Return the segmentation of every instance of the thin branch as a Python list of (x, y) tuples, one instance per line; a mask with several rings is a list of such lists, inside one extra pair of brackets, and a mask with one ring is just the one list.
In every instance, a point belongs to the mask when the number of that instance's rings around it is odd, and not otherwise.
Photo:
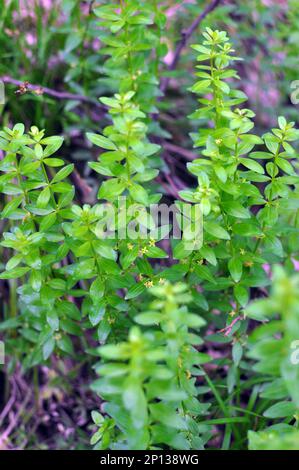
[(14, 404), (16, 400), (16, 384), (13, 376), (11, 381), (12, 383), (12, 391), (10, 399), (8, 401), (4, 407), (0, 415), (0, 426), (1, 426), (4, 419), (11, 409)]
[(75, 186), (80, 192), (83, 198), (83, 202), (86, 202), (88, 199), (93, 190), (92, 189), (76, 170), (74, 169), (73, 173), (71, 174), (71, 178)]
[(162, 145), (163, 145), (163, 147), (171, 153), (178, 154), (185, 158), (186, 160), (190, 160), (191, 161), (198, 158), (198, 155), (190, 150), (186, 149), (175, 144), (170, 143), (165, 141)]
[(163, 180), (159, 175), (156, 179), (157, 182), (165, 189), (166, 193), (166, 195), (174, 197), (176, 199), (178, 199), (178, 195), (177, 191), (174, 191), (172, 187), (163, 181)]
[(60, 100), (73, 100), (91, 104), (99, 108), (104, 111), (106, 108), (100, 103), (95, 100), (91, 98), (86, 96), (69, 93), (70, 92), (59, 91), (46, 87), (40, 85), (36, 85), (28, 83), (23, 81), (17, 80), (9, 76), (2, 76), (0, 79), (3, 83), (12, 84), (26, 91), (32, 91), (39, 95), (45, 94), (53, 97)]
[[(181, 55), (182, 51), (186, 45), (192, 35), (199, 25), (207, 15), (211, 12), (220, 4), (222, 0), (212, 0), (206, 7), (203, 11), (193, 22), (188, 29), (182, 30), (181, 34), (181, 38), (175, 50), (173, 58), (171, 62), (168, 66), (168, 71), (173, 71), (176, 67)], [(160, 90), (164, 93), (168, 87), (170, 77), (164, 77), (161, 82)]]
[(240, 320), (242, 320), (242, 315), (241, 317), (240, 315), (233, 319), (233, 320), (229, 325), (222, 329), (217, 332), (220, 333), (224, 333), (224, 336), (228, 336), (231, 332), (234, 325)]

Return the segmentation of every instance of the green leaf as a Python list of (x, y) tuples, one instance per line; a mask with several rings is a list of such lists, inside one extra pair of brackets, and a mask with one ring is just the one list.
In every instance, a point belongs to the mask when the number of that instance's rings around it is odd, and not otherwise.
[(205, 90), (208, 90), (211, 84), (211, 80), (202, 80), (197, 82), (192, 86), (190, 90), (195, 93), (202, 93), (207, 91)]
[(57, 313), (54, 309), (52, 309), (48, 311), (46, 317), (47, 317), (47, 321), (52, 330), (58, 330), (59, 326), (59, 319)]
[(187, 430), (187, 424), (184, 418), (174, 411), (172, 407), (161, 402), (156, 404), (150, 405), (150, 411), (153, 418), (159, 422), (161, 422), (165, 425), (170, 427), (181, 430)]
[(236, 299), (242, 307), (245, 307), (247, 304), (249, 300), (249, 295), (248, 290), (244, 287), (238, 284), (234, 286), (234, 294)]
[(273, 157), (272, 153), (266, 152), (254, 152), (250, 153), (250, 155), (251, 158), (262, 159), (269, 159), (273, 158)]
[(41, 232), (45, 232), (54, 225), (57, 219), (57, 214), (54, 212), (49, 214), (44, 217), (43, 218), (40, 224), (40, 230)]
[(267, 450), (278, 451), (295, 450), (299, 450), (299, 432), (293, 428), (279, 431), (272, 429), (257, 432), (251, 431), (248, 432), (249, 450)]
[(213, 167), (216, 174), (219, 179), (224, 183), (227, 181), (227, 174), (225, 170), (221, 165), (217, 164), (216, 163)]
[(174, 259), (182, 259), (187, 258), (191, 251), (186, 248), (186, 242), (184, 241), (179, 241), (174, 247), (173, 251), (173, 255)]
[(138, 429), (142, 429), (146, 424), (148, 415), (146, 398), (143, 390), (140, 384), (136, 381), (129, 377), (127, 381), (124, 383), (123, 394), (123, 403), (126, 409), (130, 411), (130, 412), (134, 427)]
[(98, 412), (96, 411), (92, 411), (91, 414), (92, 419), (94, 423), (98, 426), (100, 426), (102, 425), (104, 421), (104, 417)]
[(74, 355), (74, 350), (72, 342), (69, 336), (64, 335), (59, 339), (57, 341), (57, 345), (60, 350), (72, 356)]
[(63, 137), (57, 136), (50, 136), (52, 137), (48, 137), (41, 140), (40, 143), (44, 145), (47, 145), (45, 149), (44, 148), (43, 156), (44, 158), (48, 157), (56, 152), (57, 152), (62, 145), (64, 140)]
[(206, 221), (204, 221), (203, 224), (204, 231), (205, 231), (216, 238), (227, 240), (231, 239), (230, 238), (230, 236), (228, 232), (222, 227), (214, 222)]
[(23, 255), (22, 254), (18, 254), (9, 259), (9, 260), (6, 264), (5, 269), (6, 267), (6, 271), (9, 271), (15, 268), (23, 259)]
[(214, 277), (207, 266), (203, 265), (196, 264), (194, 267), (194, 270), (200, 279), (207, 280), (208, 282), (215, 283), (215, 279)]
[(23, 199), (23, 196), (19, 196), (13, 199), (8, 203), (6, 205), (3, 209), (1, 213), (1, 219), (7, 218), (18, 208), (21, 203)]
[(242, 262), (241, 262), (240, 258), (236, 257), (233, 258), (228, 261), (228, 268), (231, 276), (235, 282), (239, 282), (242, 276), (243, 266)]
[(253, 160), (246, 158), (242, 158), (241, 160), (240, 158), (240, 163), (247, 168), (255, 172), (260, 174), (264, 174), (264, 168), (257, 162)]
[(145, 205), (147, 205), (149, 204), (148, 195), (147, 191), (140, 185), (135, 184), (129, 187), (129, 191), (132, 197), (135, 201)]
[(117, 150), (117, 148), (115, 144), (110, 140), (102, 135), (90, 133), (87, 133), (87, 138), (95, 145), (100, 147), (104, 149), (111, 150)]
[(164, 258), (168, 258), (168, 257), (167, 253), (160, 248), (155, 246), (152, 246), (148, 247), (148, 252), (147, 250), (146, 256), (150, 258), (158, 258), (162, 259)]
[(234, 363), (238, 367), (243, 354), (243, 348), (240, 342), (236, 342), (233, 346), (232, 351), (232, 355)]
[(104, 317), (105, 311), (105, 306), (101, 303), (97, 303), (99, 304), (95, 304), (89, 308), (89, 319), (92, 325), (92, 326), (96, 326), (102, 319)]
[(201, 256), (207, 260), (208, 262), (214, 266), (218, 265), (217, 264), (217, 259), (214, 250), (210, 248), (210, 247), (206, 245), (201, 248), (200, 251)]
[(280, 129), (284, 129), (286, 127), (287, 123), (286, 119), (282, 116), (279, 116), (278, 118), (278, 122)]
[(59, 167), (64, 165), (64, 161), (62, 159), (56, 158), (47, 158), (43, 160), (43, 163), (47, 165), (47, 166), (54, 167)]
[(71, 174), (74, 168), (74, 164), (69, 164), (57, 172), (57, 173), (52, 180), (52, 183), (55, 183), (64, 179)]
[(266, 410), (263, 414), (265, 417), (273, 419), (280, 418), (292, 417), (296, 412), (296, 407), (294, 403), (286, 401), (282, 401), (282, 402), (277, 403)]
[(47, 187), (43, 189), (39, 195), (37, 201), (37, 207), (40, 208), (45, 208), (47, 205), (49, 201), (51, 196), (51, 192), (49, 187)]
[(0, 274), (0, 279), (14, 279), (22, 277), (23, 275), (27, 273), (30, 269), (29, 267), (19, 267), (9, 271), (5, 271)]
[(290, 162), (282, 158), (277, 157), (275, 160), (275, 162), (281, 170), (282, 170), (289, 175), (294, 175), (295, 173), (294, 169)]
[(163, 317), (161, 313), (156, 312), (152, 311), (154, 312), (145, 312), (135, 316), (134, 320), (139, 324), (144, 326), (151, 325), (157, 325), (162, 321)]
[(140, 295), (146, 288), (142, 282), (135, 284), (131, 287), (129, 289), (126, 295), (125, 299), (128, 300), (132, 299)]
[(112, 171), (107, 166), (102, 164), (103, 163), (95, 162), (88, 162), (88, 166), (98, 173), (107, 176), (114, 176)]
[(227, 214), (232, 216), (238, 218), (246, 219), (251, 217), (250, 212), (239, 203), (235, 201), (232, 201), (228, 202), (223, 202), (222, 205), (224, 209)]
[(116, 178), (113, 178), (102, 183), (98, 193), (98, 198), (101, 199), (114, 200), (117, 196), (121, 195), (126, 188), (126, 183)]
[(93, 300), (98, 300), (102, 298), (104, 294), (105, 290), (105, 283), (102, 279), (98, 278), (94, 281), (93, 281), (90, 287), (90, 295)]
[(43, 345), (43, 356), (44, 360), (47, 360), (49, 358), (53, 351), (55, 347), (55, 339), (52, 337), (50, 337)]

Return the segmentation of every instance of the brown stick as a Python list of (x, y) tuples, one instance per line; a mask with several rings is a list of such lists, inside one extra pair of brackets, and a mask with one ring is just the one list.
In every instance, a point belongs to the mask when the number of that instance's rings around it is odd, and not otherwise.
[[(60, 100), (73, 100), (91, 104), (105, 111), (105, 107), (95, 100), (86, 96), (74, 94), (67, 92), (63, 92), (52, 89), (38, 85), (31, 84), (26, 82), (25, 88), (30, 91), (36, 92), (42, 94), (46, 94)], [(17, 80), (9, 76), (2, 76), (0, 79), (3, 83), (12, 84), (20, 87), (24, 86), (24, 81)]]
[(75, 169), (71, 175), (71, 178), (73, 182), (76, 187), (80, 191), (83, 198), (83, 202), (85, 202), (89, 199), (88, 198), (92, 192), (92, 189), (87, 183)]
[[(180, 57), (182, 51), (186, 45), (188, 41), (203, 19), (218, 6), (221, 2), (221, 0), (212, 0), (206, 7), (203, 11), (193, 22), (187, 30), (182, 30), (181, 34), (181, 38), (175, 50), (173, 58), (171, 62), (168, 66), (168, 70), (171, 71), (175, 70)], [(164, 77), (161, 82), (160, 90), (164, 93), (168, 87), (170, 77)]]
[(190, 150), (184, 148), (166, 141), (162, 143), (163, 147), (171, 153), (175, 153), (180, 155), (186, 159), (191, 161), (199, 157), (198, 156), (198, 155)]

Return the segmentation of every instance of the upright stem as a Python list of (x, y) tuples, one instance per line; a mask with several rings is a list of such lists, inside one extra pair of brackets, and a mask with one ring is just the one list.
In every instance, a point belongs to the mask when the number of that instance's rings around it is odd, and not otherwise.
[(51, 199), (54, 205), (55, 210), (56, 209), (57, 205), (54, 194), (51, 188), (50, 183), (47, 172), (45, 168), (44, 164), (42, 161), (41, 166), (47, 185), (49, 186), (51, 197)]
[[(218, 126), (219, 119), (218, 104), (217, 89), (214, 82), (215, 78), (215, 73), (214, 60), (212, 56), (210, 60), (211, 76), (212, 81), (213, 97), (213, 102), (215, 110), (215, 128), (219, 127)], [(214, 48), (213, 46), (212, 52), (214, 52)]]

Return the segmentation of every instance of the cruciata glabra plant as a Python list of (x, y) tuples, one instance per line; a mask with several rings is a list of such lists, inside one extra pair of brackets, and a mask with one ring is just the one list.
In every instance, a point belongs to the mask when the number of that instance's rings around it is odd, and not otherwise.
[(209, 360), (209, 356), (198, 352), (195, 346), (203, 343), (202, 339), (193, 332), (206, 323), (200, 316), (188, 312), (186, 304), (191, 301), (191, 296), (186, 291), (188, 286), (178, 283), (172, 286), (168, 281), (161, 286), (151, 287), (150, 292), (156, 299), (148, 304), (148, 310), (136, 315), (134, 319), (145, 331), (135, 326), (131, 328), (127, 342), (102, 346), (98, 351), (101, 357), (108, 362), (96, 366), (97, 373), (102, 376), (93, 385), (93, 389), (108, 401), (103, 406), (103, 413), (110, 415), (108, 419), (98, 412), (93, 413), (94, 423), (100, 427), (91, 440), (97, 449), (115, 448), (142, 449), (149, 449), (164, 445), (180, 449), (188, 449), (193, 448), (202, 449), (206, 441), (210, 438), (209, 429), (201, 420), (206, 413), (210, 405), (201, 403), (198, 399), (199, 392), (195, 384), (196, 377), (204, 374), (200, 366)]
[(268, 298), (261, 299), (251, 303), (246, 310), (246, 315), (250, 318), (264, 323), (251, 334), (248, 354), (249, 358), (254, 360), (254, 369), (264, 380), (259, 390), (260, 397), (263, 401), (262, 408), (263, 416), (273, 421), (272, 425), (256, 432), (249, 431), (249, 445), (252, 450), (285, 449), (298, 449), (299, 394), (299, 321), (298, 297), (299, 291), (298, 285), (299, 279), (298, 274), (291, 276), (281, 267), (277, 265), (274, 270), (271, 294)]
[[(237, 107), (247, 99), (243, 93), (230, 88), (226, 80), (232, 77), (237, 78), (236, 71), (228, 68), (230, 61), (237, 59), (230, 55), (233, 51), (225, 32), (207, 30), (203, 45), (194, 47), (200, 54), (197, 59), (204, 63), (197, 74), (200, 79), (192, 88), (193, 92), (204, 95), (200, 100), (201, 108), (190, 117), (214, 122), (212, 128), (200, 130), (199, 134), (193, 134), (196, 147), (204, 147), (201, 158), (189, 164), (189, 169), (198, 179), (198, 187), (194, 190), (186, 190), (179, 192), (183, 200), (193, 203), (200, 203), (203, 214), (204, 243), (201, 249), (189, 254), (184, 240), (174, 246), (174, 257), (180, 260), (180, 264), (164, 270), (161, 274), (164, 278), (174, 280), (187, 279), (192, 289), (192, 300), (200, 310), (209, 310), (208, 320), (222, 327), (224, 317), (227, 323), (223, 330), (228, 341), (232, 343), (232, 358), (226, 385), (230, 394), (240, 387), (240, 375), (244, 366), (242, 362), (243, 350), (246, 344), (248, 320), (244, 317), (244, 309), (248, 302), (250, 290), (268, 286), (270, 281), (262, 265), (279, 261), (288, 261), (290, 254), (282, 248), (286, 236), (294, 233), (294, 223), (285, 224), (284, 212), (293, 207), (292, 203), (288, 206), (285, 196), (296, 200), (298, 178), (290, 161), (296, 155), (291, 143), (299, 137), (293, 125), (280, 116), (278, 121), (279, 127), (261, 137), (252, 134), (254, 113), (250, 110)], [(230, 445), (232, 433), (239, 434), (231, 423), (234, 419), (240, 398), (233, 399), (226, 411), (223, 399), (206, 375), (207, 381), (224, 415), (223, 421), (226, 425), (224, 448)], [(115, 388), (111, 396), (126, 409), (126, 399), (119, 396), (124, 384), (119, 389)], [(134, 431), (120, 427), (124, 447)], [(93, 442), (100, 442), (97, 446), (102, 447), (102, 432), (105, 426), (96, 435)], [(210, 341), (222, 341), (221, 335), (211, 335)], [(260, 207), (257, 216), (253, 213), (253, 207)], [(263, 146), (260, 150), (253, 152), (255, 145)], [(265, 168), (259, 161), (266, 160)], [(114, 428), (115, 420), (109, 423)], [(118, 420), (115, 412), (112, 418)], [(219, 312), (225, 315), (214, 316)], [(105, 359), (105, 348), (102, 353)]]
[[(274, 347), (273, 333), (284, 336), (277, 343), (282, 349), (297, 330), (295, 300), (286, 316), (283, 309), (273, 311), (273, 300), (247, 307), (250, 297), (265, 295), (271, 282), (264, 265), (284, 264), (289, 275), (293, 269), (293, 258), (298, 256), (298, 181), (294, 143), (299, 136), (293, 124), (280, 117), (276, 128), (261, 137), (254, 134), (253, 111), (244, 108), (245, 94), (233, 88), (236, 71), (229, 66), (236, 59), (226, 33), (206, 29), (203, 44), (192, 47), (198, 52), (197, 81), (190, 91), (199, 95), (200, 107), (190, 118), (199, 124), (199, 132), (191, 134), (196, 148), (200, 148), (200, 157), (187, 165), (197, 180), (197, 187), (180, 191), (181, 200), (201, 207), (203, 218), (203, 243), (199, 249), (186, 249), (190, 236), (185, 232), (181, 241), (174, 240), (167, 253), (156, 244), (169, 232), (169, 227), (157, 227), (149, 240), (140, 235), (132, 237), (128, 228), (131, 222), (147, 231), (155, 228), (148, 206), (161, 200), (162, 195), (156, 192), (153, 181), (158, 175), (160, 147), (149, 140), (149, 132), (155, 128), (149, 114), (155, 112), (157, 63), (149, 63), (153, 43), (159, 50), (159, 30), (166, 20), (156, 7), (143, 5), (148, 14), (141, 14), (140, 2), (123, 2), (119, 5), (99, 6), (95, 11), (103, 26), (110, 29), (102, 37), (108, 56), (105, 73), (115, 79), (117, 94), (100, 99), (109, 110), (110, 124), (100, 133), (88, 133), (89, 142), (102, 149), (98, 161), (90, 162), (89, 167), (103, 178), (97, 195), (99, 203), (81, 206), (68, 180), (73, 168), (56, 155), (62, 144), (62, 137), (45, 137), (44, 131), (32, 126), (28, 134), (21, 123), (0, 133), (0, 147), (5, 156), (0, 162), (3, 235), (3, 271), (0, 278), (8, 281), (10, 298), (0, 330), (7, 330), (7, 352), (26, 369), (49, 362), (53, 355), (68, 355), (80, 360), (87, 354), (89, 364), (94, 356), (101, 356), (93, 368), (100, 377), (91, 387), (103, 400), (102, 408), (91, 415), (97, 429), (90, 442), (98, 449), (202, 449), (214, 445), (215, 425), (224, 425), (221, 443), (222, 449), (243, 446), (249, 429), (256, 429), (249, 436), (251, 448), (272, 440), (264, 419), (288, 419), (287, 427), (297, 422), (296, 377), (293, 386), (285, 371), (264, 369), (264, 344)], [(266, 384), (260, 396), (256, 388), (249, 392), (250, 385), (261, 380), (260, 372), (264, 383), (275, 373), (282, 395), (272, 393)], [(116, 222), (126, 235), (105, 236), (111, 206), (117, 215)], [(264, 320), (263, 312), (270, 317), (269, 328), (262, 326), (252, 332), (252, 320)], [(251, 419), (256, 401), (264, 416), (257, 426)], [(216, 346), (225, 348), (224, 358), (212, 357)], [(174, 262), (160, 266), (158, 261), (171, 255)], [(283, 399), (282, 411), (277, 412), (277, 400)], [(197, 335), (199, 328), (204, 334), (204, 340)], [(275, 321), (275, 315), (281, 315), (282, 322)], [(150, 31), (143, 25), (155, 25)]]

